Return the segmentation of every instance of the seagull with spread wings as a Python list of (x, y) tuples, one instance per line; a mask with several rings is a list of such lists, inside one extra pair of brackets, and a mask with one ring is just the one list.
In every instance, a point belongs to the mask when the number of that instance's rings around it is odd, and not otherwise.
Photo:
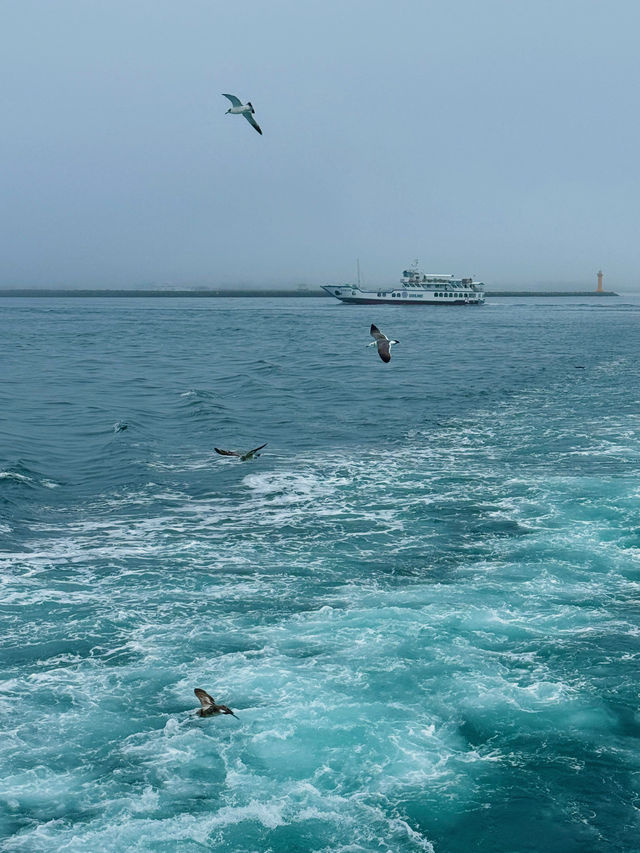
[(240, 100), (235, 96), (230, 94), (223, 94), (232, 104), (231, 108), (226, 111), (226, 114), (236, 114), (243, 115), (247, 120), (255, 129), (258, 133), (262, 135), (262, 131), (260, 127), (253, 117), (255, 111), (251, 103), (242, 104)]
[(225, 456), (234, 456), (239, 457), (241, 461), (247, 461), (261, 455), (257, 452), (266, 446), (266, 443), (254, 449), (245, 452), (224, 450), (216, 447), (214, 449), (216, 453)]
[(391, 340), (379, 330), (377, 326), (371, 323), (370, 334), (375, 339), (366, 346), (376, 346), (379, 355), (383, 362), (388, 363), (391, 358), (391, 354), (390, 349), (392, 344), (398, 344), (399, 340)]
[(204, 690), (200, 688), (195, 688), (194, 693), (200, 702), (201, 706), (197, 711), (197, 715), (203, 717), (222, 714), (232, 715), (238, 719), (234, 712), (226, 706), (217, 704), (213, 698)]

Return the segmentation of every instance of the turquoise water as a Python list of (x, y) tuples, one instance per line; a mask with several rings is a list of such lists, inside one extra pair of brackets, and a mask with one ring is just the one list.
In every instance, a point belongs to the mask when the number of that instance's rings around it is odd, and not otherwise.
[[(573, 853), (640, 850), (639, 660), (640, 656), (640, 298), (604, 300), (494, 299), (481, 308), (438, 310), (342, 305), (328, 299), (228, 300), (5, 299), (0, 305), (0, 567), (3, 634), (0, 682), (0, 849), (10, 851), (251, 851)], [(203, 687), (239, 716), (199, 719), (193, 687)], [(387, 366), (366, 345), (371, 321), (400, 342)], [(245, 463), (215, 455), (214, 446), (247, 449), (268, 441), (261, 458)]]

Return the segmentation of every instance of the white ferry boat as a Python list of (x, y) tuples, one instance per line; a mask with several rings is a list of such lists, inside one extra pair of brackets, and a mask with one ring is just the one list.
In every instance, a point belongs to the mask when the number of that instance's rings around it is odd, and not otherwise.
[(326, 285), (321, 286), (328, 294), (334, 296), (343, 302), (353, 304), (380, 304), (465, 305), (479, 305), (485, 303), (484, 284), (468, 278), (457, 279), (453, 275), (433, 274), (425, 274), (418, 270), (417, 262), (408, 270), (404, 270), (398, 286), (391, 286), (370, 290), (362, 289), (360, 284)]

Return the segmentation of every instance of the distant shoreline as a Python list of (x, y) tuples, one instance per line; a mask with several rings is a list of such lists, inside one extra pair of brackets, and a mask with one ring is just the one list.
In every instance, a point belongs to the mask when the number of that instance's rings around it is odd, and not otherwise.
[[(28, 288), (22, 289), (14, 288), (12, 289), (0, 289), (0, 297), (22, 297), (33, 298), (42, 297), (75, 298), (222, 298), (226, 297), (265, 298), (290, 298), (294, 297), (311, 298), (335, 298), (322, 291), (296, 291), (281, 289), (259, 290), (244, 289), (226, 290), (162, 290), (140, 289), (40, 289)], [(617, 292), (609, 291), (598, 292), (593, 290), (583, 291), (524, 291), (510, 290), (508, 291), (485, 291), (486, 297), (602, 297), (619, 296)]]
[(603, 291), (601, 292), (590, 290), (588, 291), (485, 291), (486, 297), (577, 297), (616, 297), (621, 294), (611, 291)]

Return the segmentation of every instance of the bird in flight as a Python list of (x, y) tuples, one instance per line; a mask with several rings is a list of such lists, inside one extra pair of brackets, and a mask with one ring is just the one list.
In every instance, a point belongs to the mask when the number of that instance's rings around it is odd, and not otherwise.
[(390, 349), (392, 344), (398, 344), (399, 340), (390, 340), (373, 324), (371, 324), (370, 333), (374, 340), (366, 346), (376, 346), (379, 355), (383, 362), (388, 363), (391, 358), (391, 354)]
[(226, 114), (236, 114), (243, 115), (255, 129), (258, 133), (262, 135), (262, 131), (260, 127), (253, 117), (255, 111), (251, 103), (242, 104), (240, 100), (235, 96), (230, 94), (223, 94), (232, 104), (231, 108), (226, 111)]
[(234, 456), (239, 457), (241, 461), (245, 461), (250, 460), (257, 456), (262, 455), (257, 452), (266, 446), (266, 443), (254, 449), (245, 452), (224, 450), (216, 447), (214, 449), (216, 453), (225, 456)]
[(197, 711), (198, 716), (204, 717), (221, 714), (225, 714), (232, 715), (238, 719), (234, 712), (226, 706), (217, 704), (213, 698), (204, 690), (200, 688), (195, 688), (194, 693), (200, 702), (201, 706)]

